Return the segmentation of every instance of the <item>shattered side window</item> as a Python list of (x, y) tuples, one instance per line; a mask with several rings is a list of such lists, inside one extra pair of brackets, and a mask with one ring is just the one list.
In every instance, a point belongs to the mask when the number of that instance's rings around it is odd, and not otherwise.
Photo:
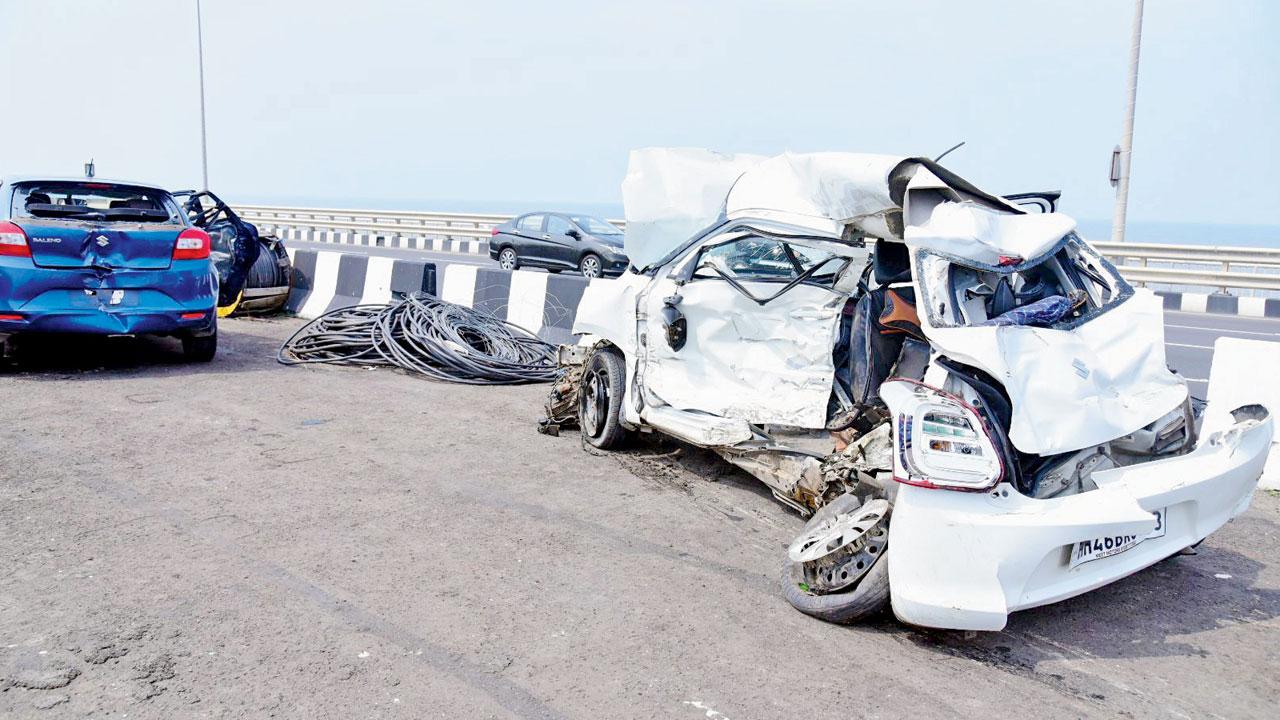
[(966, 259), (926, 250), (917, 251), (916, 261), (923, 306), (933, 327), (952, 327), (999, 325), (1031, 325), (1067, 328), (1083, 323), (1131, 296), (1134, 290), (1120, 275), (1113, 265), (1074, 233), (1070, 233), (1051, 250), (1040, 257), (1003, 266), (989, 266)]
[(720, 276), (709, 265), (738, 280), (759, 281), (791, 281), (807, 271), (833, 257), (831, 253), (813, 248), (796, 246), (773, 239), (754, 236), (747, 236), (727, 242), (707, 247), (702, 250), (698, 259), (698, 268), (692, 276), (696, 278), (714, 278)]

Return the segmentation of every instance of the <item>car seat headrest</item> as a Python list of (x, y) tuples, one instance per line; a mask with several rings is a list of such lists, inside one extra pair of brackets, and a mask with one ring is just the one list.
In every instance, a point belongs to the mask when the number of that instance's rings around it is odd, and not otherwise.
[(874, 247), (873, 266), (876, 283), (881, 286), (910, 280), (911, 276), (908, 247), (904, 244), (877, 239)]

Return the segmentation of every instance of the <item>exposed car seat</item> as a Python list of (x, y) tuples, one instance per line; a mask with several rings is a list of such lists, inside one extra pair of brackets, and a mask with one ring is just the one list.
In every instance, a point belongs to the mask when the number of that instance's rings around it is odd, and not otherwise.
[(36, 192), (37, 193), (30, 193), (25, 200), (25, 205), (38, 204), (52, 204), (51, 198), (48, 194)]
[[(910, 337), (923, 339), (914, 307), (914, 290), (909, 287), (890, 288), (891, 284), (903, 283), (911, 279), (908, 248), (900, 243), (876, 240), (871, 261), (876, 287), (865, 291), (853, 305), (852, 311), (842, 323), (842, 341), (836, 349), (836, 380), (845, 396), (838, 402), (832, 429), (844, 429), (861, 419), (868, 427), (883, 417), (879, 387), (892, 373), (903, 351), (904, 340)], [(913, 344), (913, 350), (918, 350), (918, 344)]]

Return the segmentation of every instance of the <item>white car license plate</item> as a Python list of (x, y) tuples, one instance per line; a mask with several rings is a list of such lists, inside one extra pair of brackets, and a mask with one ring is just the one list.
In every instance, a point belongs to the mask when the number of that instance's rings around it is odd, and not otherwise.
[(1082, 564), (1095, 560), (1113, 556), (1133, 548), (1145, 540), (1162, 537), (1166, 534), (1166, 507), (1153, 512), (1156, 519), (1156, 526), (1151, 533), (1144, 535), (1125, 535), (1101, 537), (1076, 543), (1071, 556), (1069, 567), (1073, 569)]

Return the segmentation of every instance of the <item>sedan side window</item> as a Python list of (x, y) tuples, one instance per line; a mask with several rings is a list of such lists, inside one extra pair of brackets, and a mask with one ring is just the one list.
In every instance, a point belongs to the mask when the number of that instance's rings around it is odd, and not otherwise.
[(532, 232), (540, 231), (543, 224), (544, 215), (538, 214), (533, 215), (529, 215), (519, 220), (517, 224), (518, 228), (525, 231)]
[(570, 230), (573, 229), (573, 225), (567, 220), (558, 216), (548, 216), (546, 233), (554, 236), (559, 235), (567, 235)]
[(702, 266), (710, 264), (729, 276), (739, 280), (774, 281), (791, 281), (815, 265), (831, 257), (831, 254), (811, 248), (794, 246), (776, 240), (752, 236), (747, 236), (729, 242), (704, 248), (697, 262), (699, 267), (694, 273), (694, 278), (709, 278), (720, 277), (716, 271)]

